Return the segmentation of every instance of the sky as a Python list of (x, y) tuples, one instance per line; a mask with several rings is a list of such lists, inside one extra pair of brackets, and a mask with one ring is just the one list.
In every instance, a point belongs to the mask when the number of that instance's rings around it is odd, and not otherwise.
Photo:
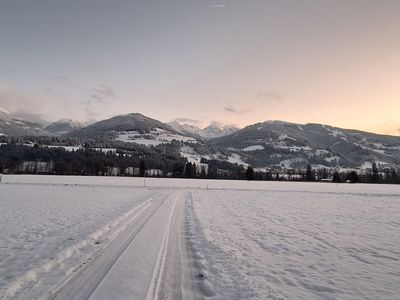
[(394, 0), (150, 0), (143, 1), (124, 0), (0, 0), (0, 106), (16, 115), (33, 120), (44, 119), (50, 121), (65, 118), (87, 121), (99, 120), (116, 115), (137, 112), (165, 122), (178, 118), (203, 127), (214, 121), (241, 127), (268, 120), (281, 120), (299, 123), (320, 123), (387, 134), (400, 135), (400, 1)]

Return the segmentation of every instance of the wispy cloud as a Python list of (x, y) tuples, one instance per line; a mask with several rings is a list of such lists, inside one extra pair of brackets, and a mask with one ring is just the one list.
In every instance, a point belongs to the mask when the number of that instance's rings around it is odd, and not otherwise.
[(227, 106), (225, 106), (224, 109), (225, 111), (239, 115), (241, 115), (251, 112), (251, 109), (249, 108), (242, 109), (238, 109), (231, 105)]
[(23, 110), (19, 110), (12, 113), (12, 116), (19, 119), (30, 121), (36, 123), (47, 125), (50, 123), (43, 114), (39, 113), (30, 113)]
[(36, 95), (27, 93), (21, 92), (15, 89), (11, 86), (4, 82), (0, 82), (0, 106), (4, 107), (7, 110), (13, 113), (18, 111), (22, 113), (26, 112), (27, 113), (37, 112), (44, 104), (44, 100), (40, 97)]
[(96, 104), (103, 104), (114, 98), (116, 98), (116, 94), (115, 90), (111, 87), (107, 85), (103, 84), (101, 84), (96, 88), (92, 89), (89, 95), (89, 99), (86, 100), (82, 102), (82, 104), (90, 106)]
[(95, 88), (90, 91), (89, 98), (81, 103), (87, 107), (85, 107), (86, 117), (88, 122), (92, 122), (96, 121), (99, 115), (98, 110), (99, 112), (99, 105), (109, 103), (113, 99), (117, 97), (117, 94), (114, 88), (105, 84), (101, 84), (96, 88)]
[(116, 96), (116, 94), (113, 88), (104, 84), (101, 84), (98, 88), (94, 89), (93, 90), (90, 96), (90, 98), (100, 103), (103, 103), (110, 99), (115, 98)]
[(284, 96), (280, 93), (272, 90), (264, 90), (256, 95), (256, 98), (266, 100), (271, 100), (276, 102), (280, 102), (284, 100)]
[(94, 111), (94, 110), (89, 107), (88, 106), (85, 110), (86, 114), (86, 119), (88, 123), (92, 123), (96, 122), (99, 115), (99, 114)]
[(211, 9), (214, 8), (224, 8), (228, 5), (224, 4), (214, 4), (216, 5), (212, 5), (206, 6)]
[[(54, 107), (61, 107), (62, 105), (58, 98), (53, 95), (49, 95), (48, 93), (34, 93), (17, 90), (12, 86), (4, 82), (0, 82), (0, 107), (2, 107), (11, 113), (14, 117), (23, 119), (29, 121), (41, 123), (47, 123), (46, 119), (52, 120), (59, 115), (60, 111), (56, 111)], [(65, 107), (63, 107), (63, 113), (65, 113)]]

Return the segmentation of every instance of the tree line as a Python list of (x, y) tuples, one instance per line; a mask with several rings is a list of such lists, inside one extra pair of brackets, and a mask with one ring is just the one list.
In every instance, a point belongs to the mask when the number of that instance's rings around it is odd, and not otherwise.
[[(200, 163), (189, 162), (181, 156), (176, 145), (164, 145), (160, 147), (146, 148), (136, 148), (132, 150), (99, 151), (87, 144), (81, 149), (74, 151), (68, 151), (61, 147), (52, 148), (38, 145), (26, 146), (13, 143), (0, 146), (0, 173), (34, 173), (64, 175), (80, 175), (103, 176), (110, 175), (133, 176), (145, 176), (147, 170), (155, 169), (161, 172), (149, 173), (156, 176), (183, 178), (226, 179), (249, 180), (286, 181), (306, 181), (310, 182), (327, 181), (338, 183), (344, 182), (359, 183), (377, 183), (400, 184), (400, 172), (393, 168), (378, 169), (376, 163), (372, 163), (372, 168), (366, 172), (346, 171), (337, 171), (330, 169), (313, 169), (309, 164), (305, 170), (263, 170), (254, 170), (251, 166), (245, 167), (230, 163), (225, 161), (201, 159)], [(136, 168), (137, 172), (132, 172), (132, 168)]]

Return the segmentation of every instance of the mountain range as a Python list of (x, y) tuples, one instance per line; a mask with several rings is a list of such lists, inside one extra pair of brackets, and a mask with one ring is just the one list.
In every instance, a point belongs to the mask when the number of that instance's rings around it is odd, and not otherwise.
[(60, 136), (66, 139), (77, 139), (82, 142), (86, 140), (107, 142), (107, 145), (117, 148), (123, 145), (146, 147), (157, 147), (163, 144), (173, 144), (184, 158), (193, 163), (205, 164), (210, 160), (218, 160), (245, 166), (250, 165), (258, 169), (271, 168), (297, 169), (304, 168), (309, 164), (316, 168), (370, 168), (373, 162), (377, 163), (380, 167), (400, 167), (400, 137), (376, 134), (356, 130), (346, 129), (320, 124), (298, 124), (281, 121), (268, 121), (251, 125), (241, 129), (229, 126), (222, 126), (216, 123), (202, 129), (192, 125), (178, 122), (164, 123), (138, 113), (134, 113), (117, 116), (88, 125), (81, 124), (72, 120), (61, 120), (47, 126), (18, 119), (4, 110), (0, 110), (0, 136)]

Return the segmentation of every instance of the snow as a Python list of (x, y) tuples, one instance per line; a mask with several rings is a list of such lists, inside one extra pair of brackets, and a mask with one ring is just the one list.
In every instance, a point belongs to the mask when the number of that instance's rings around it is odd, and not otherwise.
[(305, 162), (306, 160), (302, 158), (294, 158), (292, 159), (288, 159), (280, 161), (280, 165), (286, 168), (290, 168), (293, 163), (298, 163)]
[(66, 118), (62, 119), (61, 119), (53, 123), (52, 125), (68, 125), (72, 128), (79, 128), (83, 127), (83, 124), (80, 122), (75, 120), (69, 119), (64, 119)]
[(110, 152), (114, 154), (118, 151), (117, 150), (116, 148), (93, 148), (97, 151), (105, 153), (109, 153)]
[(329, 157), (326, 157), (325, 160), (329, 162), (336, 161), (334, 160), (339, 161), (340, 159), (340, 157), (338, 156), (333, 156)]
[[(201, 164), (201, 160), (202, 156), (197, 153), (192, 147), (188, 146), (183, 146), (180, 148), (180, 152), (181, 156), (186, 158), (188, 162), (196, 164), (197, 171), (201, 173), (203, 169), (207, 174), (208, 170), (208, 164), (202, 163)], [(204, 158), (210, 158), (205, 156), (204, 156)]]
[(188, 162), (194, 163), (196, 164), (200, 164), (201, 158), (201, 157), (192, 147), (188, 146), (184, 146), (180, 148), (180, 152), (181, 156), (187, 158)]
[(311, 164), (311, 167), (314, 169), (324, 169), (329, 168), (325, 165), (319, 164)]
[(193, 192), (192, 206), (195, 213), (191, 221), (191, 230), (196, 243), (194, 247), (203, 273), (210, 283), (216, 299), (395, 299), (400, 292), (400, 241), (398, 216), (400, 212), (400, 199), (390, 188), (382, 193), (378, 191), (371, 192), (371, 186), (361, 185), (351, 185), (343, 191), (344, 185), (324, 184), (304, 184), (304, 188), (310, 187), (310, 191), (299, 192), (296, 185), (286, 184), (286, 190), (275, 190), (276, 185), (272, 183), (270, 191), (213, 190)]
[(386, 148), (382, 143), (372, 143), (375, 147), (379, 149), (383, 149)]
[(245, 167), (249, 166), (248, 164), (242, 161), (240, 155), (236, 153), (232, 153), (228, 158), (227, 161), (233, 164), (236, 164), (241, 165)]
[(336, 129), (330, 128), (324, 128), (329, 132), (329, 134), (334, 136), (335, 137), (339, 137), (337, 136), (344, 138), (347, 136), (342, 132)]
[(205, 139), (210, 139), (225, 136), (230, 134), (238, 130), (238, 128), (229, 125), (225, 126), (217, 122), (213, 122), (207, 127), (203, 128), (203, 129), (193, 125), (180, 122), (176, 120), (175, 121), (168, 123), (174, 130), (183, 134), (198, 137)]
[(279, 136), (278, 139), (279, 141), (283, 141), (287, 139), (296, 140), (296, 139), (285, 134), (283, 134)]
[(379, 149), (394, 150), (400, 150), (400, 146), (386, 146), (381, 143), (372, 143), (374, 146), (375, 147)]
[[(95, 251), (94, 242), (98, 240), (105, 240), (124, 219), (131, 214), (130, 211), (141, 201), (144, 196), (149, 197), (155, 192), (143, 190), (134, 190), (128, 187), (118, 188), (95, 186), (71, 186), (57, 185), (13, 184), (7, 185), (1, 184), (1, 215), (0, 224), (1, 232), (0, 246), (1, 250), (0, 255), (0, 289), (5, 293), (0, 296), (12, 297), (19, 288), (35, 283), (39, 277), (43, 280), (52, 282), (68, 274), (78, 259), (80, 255), (88, 256)], [(51, 275), (50, 279), (47, 274), (51, 269)], [(119, 197), (114, 197), (117, 192)]]
[(388, 162), (378, 160), (376, 161), (375, 161), (378, 166), (379, 167), (383, 167), (391, 164)]
[(373, 151), (380, 154), (385, 154), (385, 150), (371, 149)]
[(43, 298), (66, 299), (125, 299), (131, 297), (139, 299), (178, 299), (395, 299), (400, 292), (400, 242), (398, 217), (400, 213), (400, 185), (358, 185), (346, 184), (164, 179), (146, 178), (144, 187), (144, 178), (11, 175), (3, 175), (0, 192), (0, 299), (32, 299)]
[(292, 152), (306, 151), (307, 152), (313, 151), (314, 149), (309, 146), (288, 146), (287, 143), (282, 141), (283, 142), (271, 143), (266, 143), (269, 144), (276, 148), (283, 149), (287, 149)]
[(372, 167), (372, 162), (365, 162), (361, 165), (361, 169), (371, 169)]
[(156, 146), (161, 144), (170, 143), (174, 140), (184, 142), (191, 143), (195, 143), (196, 141), (195, 139), (177, 134), (171, 133), (159, 128), (154, 128), (150, 133), (146, 134), (142, 134), (137, 131), (122, 131), (118, 133), (116, 140), (128, 143), (135, 143), (140, 144), (146, 146)]
[(260, 145), (255, 145), (251, 146), (241, 149), (241, 151), (247, 152), (259, 150), (263, 150), (264, 148), (264, 146)]
[(76, 151), (84, 148), (81, 146), (70, 146), (54, 145), (44, 145), (44, 147), (51, 148), (62, 148), (67, 151), (69, 152)]
[(296, 124), (284, 121), (278, 120), (269, 120), (263, 123), (265, 123), (270, 124), (283, 126), (296, 125)]

